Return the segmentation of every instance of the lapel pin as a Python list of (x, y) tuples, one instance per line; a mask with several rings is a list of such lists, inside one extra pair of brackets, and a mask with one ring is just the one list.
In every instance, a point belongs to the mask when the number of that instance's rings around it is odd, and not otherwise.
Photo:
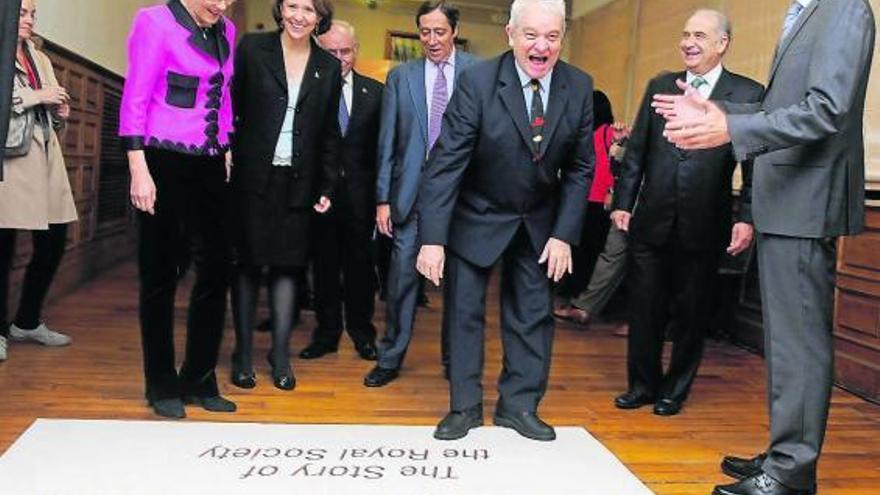
[(362, 87), (362, 91), (365, 95), (368, 92), (366, 88)]
[(541, 135), (537, 135), (532, 138), (532, 140), (533, 142), (538, 143), (542, 142), (543, 139)]

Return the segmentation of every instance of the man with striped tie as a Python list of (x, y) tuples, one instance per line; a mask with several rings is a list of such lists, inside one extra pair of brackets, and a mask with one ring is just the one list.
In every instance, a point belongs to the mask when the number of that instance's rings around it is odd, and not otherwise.
[[(616, 186), (611, 217), (618, 229), (628, 232), (630, 244), (630, 329), (628, 337), (628, 389), (614, 400), (619, 409), (635, 409), (651, 403), (656, 416), (678, 415), (687, 398), (702, 358), (704, 339), (710, 319), (712, 281), (717, 270), (723, 248), (735, 255), (746, 249), (752, 241), (751, 210), (751, 162), (742, 162), (743, 181), (737, 218), (731, 228), (732, 202), (732, 175), (737, 163), (729, 145), (694, 153), (681, 152), (663, 137), (665, 120), (651, 109), (652, 94), (676, 91), (676, 80), (684, 80), (707, 98), (718, 98), (745, 103), (759, 101), (763, 88), (759, 83), (727, 71), (721, 61), (731, 42), (731, 26), (724, 14), (713, 10), (698, 10), (686, 22), (678, 45), (686, 71), (661, 75), (650, 81), (632, 132)], [(672, 357), (667, 372), (663, 371), (662, 354), (671, 307), (676, 320)]]
[(414, 208), (425, 161), (440, 132), (442, 116), (462, 70), (475, 61), (473, 57), (454, 47), (458, 32), (459, 11), (443, 0), (425, 1), (418, 9), (415, 19), (425, 56), (395, 68), (388, 74), (383, 98), (379, 139), (378, 161), (376, 221), (379, 233), (392, 239), (392, 252), (389, 270), (386, 300), (386, 330), (378, 345), (378, 363), (364, 378), (366, 387), (382, 387), (397, 378), (412, 335), (418, 296), (419, 280), (415, 265), (418, 246), (418, 214)]

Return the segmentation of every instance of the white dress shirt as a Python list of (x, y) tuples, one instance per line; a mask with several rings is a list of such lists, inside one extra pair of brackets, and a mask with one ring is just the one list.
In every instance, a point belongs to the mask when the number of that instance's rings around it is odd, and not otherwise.
[[(532, 78), (515, 62), (514, 62), (523, 91), (527, 113), (530, 117), (531, 106), (533, 91), (530, 83)], [(552, 80), (553, 69), (551, 69), (545, 76), (539, 79), (540, 87), (540, 94), (542, 102), (544, 115), (546, 116), (548, 111), (549, 95), (550, 87)]]
[(350, 116), (352, 112), (353, 96), (353, 69), (343, 78), (342, 92), (343, 96), (349, 116)]
[[(720, 63), (703, 75), (702, 78), (708, 83), (698, 87), (698, 92), (705, 98), (709, 98), (717, 83), (721, 75), (723, 68), (722, 64)], [(686, 82), (689, 86), (693, 80), (698, 76), (690, 71), (687, 71), (686, 76)]]

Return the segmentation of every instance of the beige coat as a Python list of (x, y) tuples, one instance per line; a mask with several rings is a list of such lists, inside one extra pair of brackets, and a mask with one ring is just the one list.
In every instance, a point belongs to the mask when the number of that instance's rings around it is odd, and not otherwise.
[[(0, 182), (0, 228), (36, 230), (47, 230), (49, 224), (67, 223), (77, 220), (77, 214), (58, 137), (52, 126), (48, 126), (48, 140), (44, 128), (38, 123), (34, 127), (33, 141), (28, 155), (4, 160), (4, 180)], [(38, 105), (36, 93), (26, 84), (27, 76), (23, 66), (16, 61), (17, 74), (14, 82), (12, 111), (19, 114)], [(35, 66), (44, 87), (58, 84), (51, 62), (47, 56), (36, 49), (33, 43), (28, 43)], [(49, 123), (53, 117), (46, 112)]]

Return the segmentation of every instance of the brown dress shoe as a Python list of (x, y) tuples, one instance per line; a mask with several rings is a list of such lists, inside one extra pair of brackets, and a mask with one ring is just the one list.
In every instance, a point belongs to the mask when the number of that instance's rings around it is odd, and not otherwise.
[(554, 312), (554, 316), (555, 316), (564, 320), (570, 321), (580, 325), (588, 325), (591, 319), (590, 313), (577, 307), (572, 306), (564, 309), (560, 309)]

